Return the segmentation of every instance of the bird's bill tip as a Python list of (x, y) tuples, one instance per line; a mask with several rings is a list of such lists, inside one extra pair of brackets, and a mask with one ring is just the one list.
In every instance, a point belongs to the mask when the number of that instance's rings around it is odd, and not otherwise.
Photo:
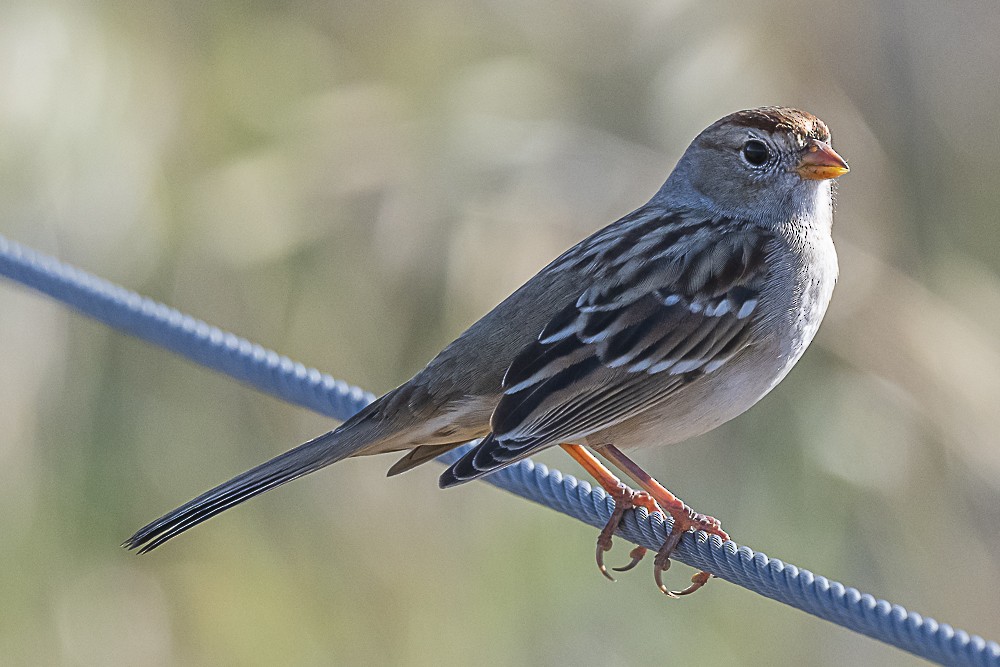
[(801, 158), (795, 168), (801, 178), (811, 180), (823, 180), (836, 178), (849, 172), (850, 168), (844, 159), (825, 142), (819, 140), (811, 139), (807, 145)]

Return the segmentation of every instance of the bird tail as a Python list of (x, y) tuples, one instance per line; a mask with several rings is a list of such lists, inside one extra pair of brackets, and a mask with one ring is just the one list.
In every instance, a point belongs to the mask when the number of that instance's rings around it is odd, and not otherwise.
[(140, 554), (149, 552), (177, 535), (230, 508), (266, 491), (298, 478), (357, 453), (370, 442), (364, 437), (366, 429), (352, 420), (338, 428), (278, 456), (210, 490), (140, 529), (121, 545), (129, 549), (138, 549)]

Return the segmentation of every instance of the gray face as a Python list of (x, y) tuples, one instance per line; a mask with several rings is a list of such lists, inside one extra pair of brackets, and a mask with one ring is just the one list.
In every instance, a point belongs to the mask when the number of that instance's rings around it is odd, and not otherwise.
[(720, 120), (701, 133), (687, 150), (668, 181), (671, 192), (667, 197), (673, 205), (704, 209), (714, 215), (748, 219), (764, 224), (786, 224), (791, 220), (800, 219), (831, 205), (830, 181), (805, 178), (796, 170), (812, 143), (830, 141), (829, 133), (822, 121), (808, 114), (789, 109), (770, 108), (736, 113)]

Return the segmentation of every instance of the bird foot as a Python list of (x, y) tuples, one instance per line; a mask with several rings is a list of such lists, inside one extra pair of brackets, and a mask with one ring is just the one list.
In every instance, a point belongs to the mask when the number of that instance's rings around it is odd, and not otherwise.
[[(617, 488), (608, 491), (615, 503), (614, 511), (597, 539), (596, 558), (599, 569), (604, 576), (611, 581), (615, 581), (614, 577), (609, 573), (604, 561), (604, 554), (612, 549), (613, 535), (627, 510), (637, 507), (644, 507), (650, 512), (661, 511), (655, 501), (645, 492), (635, 491), (623, 484), (619, 483)], [(624, 572), (632, 569), (640, 562), (647, 552), (645, 547), (637, 546), (630, 553), (630, 562), (624, 566), (613, 568), (616, 572)]]
[[(712, 517), (697, 513), (645, 472), (615, 447), (611, 445), (605, 445), (600, 449), (612, 462), (640, 484), (645, 491), (635, 491), (625, 485), (604, 466), (596, 457), (581, 446), (567, 443), (560, 446), (588, 471), (615, 502), (614, 509), (610, 518), (598, 536), (596, 552), (596, 560), (601, 573), (610, 580), (614, 580), (604, 563), (604, 554), (611, 550), (613, 536), (627, 510), (636, 507), (644, 507), (651, 513), (669, 514), (673, 519), (672, 532), (657, 553), (654, 570), (654, 578), (661, 591), (673, 598), (688, 595), (702, 587), (712, 575), (700, 570), (692, 579), (692, 584), (681, 591), (671, 591), (662, 583), (662, 573), (670, 567), (670, 557), (686, 531), (702, 530), (728, 540), (728, 536), (721, 528), (719, 521)], [(647, 552), (645, 547), (637, 546), (630, 552), (631, 562), (613, 570), (621, 572), (633, 569), (642, 559)]]
[[(710, 534), (719, 535), (724, 541), (730, 538), (721, 528), (720, 522), (712, 517), (695, 512), (682, 503), (680, 508), (669, 512), (673, 518), (673, 530), (656, 555), (654, 562), (654, 579), (659, 589), (669, 597), (676, 599), (691, 594), (705, 585), (713, 575), (705, 571), (699, 571), (692, 578), (689, 586), (679, 591), (669, 589), (662, 580), (662, 575), (671, 565), (670, 557), (686, 532), (702, 530)], [(609, 580), (615, 581), (604, 562), (604, 554), (612, 549), (613, 536), (627, 510), (642, 506), (650, 512), (666, 513), (648, 493), (635, 491), (620, 483), (616, 488), (608, 492), (615, 501), (614, 511), (597, 539), (596, 558), (600, 572)], [(639, 563), (648, 551), (645, 547), (637, 546), (630, 553), (630, 563), (612, 569), (619, 572), (631, 570)]]
[(670, 556), (679, 544), (684, 534), (690, 531), (695, 532), (702, 529), (709, 534), (719, 535), (724, 541), (729, 539), (728, 534), (721, 529), (720, 522), (713, 517), (697, 513), (682, 503), (680, 509), (676, 513), (670, 512), (675, 521), (670, 535), (658, 551), (654, 561), (654, 579), (659, 589), (670, 598), (677, 599), (695, 592), (707, 583), (712, 576), (710, 572), (700, 571), (692, 576), (691, 585), (679, 591), (675, 591), (666, 587), (662, 580), (662, 573), (669, 569), (671, 564)]

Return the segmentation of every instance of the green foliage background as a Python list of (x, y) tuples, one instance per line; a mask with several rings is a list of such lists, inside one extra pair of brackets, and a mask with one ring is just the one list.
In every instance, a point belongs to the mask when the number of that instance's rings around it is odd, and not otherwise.
[[(843, 276), (817, 343), (785, 382), (749, 414), (699, 440), (638, 455), (641, 463), (695, 507), (719, 517), (735, 540), (992, 639), (1000, 638), (1000, 169), (1000, 86), (1000, 6), (994, 1), (695, 2), (691, 0), (220, 2), (12, 1), (0, 5), (0, 232), (376, 392), (402, 382), (453, 337), (565, 247), (647, 200), (697, 131), (733, 109), (776, 103), (801, 106), (826, 119), (852, 170), (840, 186), (836, 229)], [(6, 665), (520, 664), (911, 665), (916, 659), (719, 581), (679, 604), (657, 593), (647, 564), (609, 585), (593, 567), (593, 530), (481, 484), (441, 493), (434, 464), (387, 482), (388, 457), (346, 462), (248, 503), (141, 559), (116, 547), (137, 527), (210, 486), (329, 428), (331, 424), (76, 316), (44, 298), (3, 283), (0, 301), (0, 652)], [(579, 475), (569, 459), (551, 451), (543, 460)]]

